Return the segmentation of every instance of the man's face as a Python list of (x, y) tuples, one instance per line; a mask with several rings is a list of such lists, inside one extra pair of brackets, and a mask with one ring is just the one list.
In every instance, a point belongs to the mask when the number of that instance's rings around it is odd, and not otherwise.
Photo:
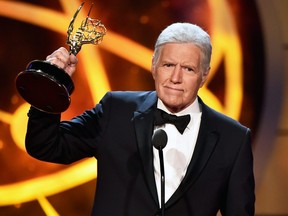
[(209, 72), (209, 68), (205, 71), (201, 71), (201, 51), (198, 47), (191, 43), (168, 43), (163, 45), (161, 48), (158, 60), (152, 67), (152, 71), (153, 77), (155, 81), (155, 86), (158, 96), (169, 110), (174, 113), (182, 110), (188, 106), (193, 103), (197, 96), (198, 90), (202, 87), (206, 80)]

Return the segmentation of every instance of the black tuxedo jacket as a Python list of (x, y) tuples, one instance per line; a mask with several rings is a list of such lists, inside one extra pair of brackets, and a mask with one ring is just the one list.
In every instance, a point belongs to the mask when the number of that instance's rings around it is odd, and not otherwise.
[[(31, 108), (29, 114), (29, 120), (26, 138), (26, 147), (29, 154), (38, 159), (57, 163), (68, 164), (87, 157), (97, 157), (98, 168), (97, 185), (92, 215), (99, 216), (147, 216), (160, 215), (159, 204), (154, 176), (153, 157), (151, 139), (153, 132), (153, 112), (156, 107), (157, 96), (155, 92), (108, 92), (94, 108), (69, 121), (60, 121), (60, 115), (47, 114)], [(165, 205), (165, 216), (215, 216), (220, 208), (222, 215), (235, 216), (254, 215), (254, 189), (253, 160), (250, 137), (250, 130), (239, 123), (213, 110), (204, 104), (199, 97), (202, 108), (202, 119), (195, 149), (185, 177), (179, 187)]]

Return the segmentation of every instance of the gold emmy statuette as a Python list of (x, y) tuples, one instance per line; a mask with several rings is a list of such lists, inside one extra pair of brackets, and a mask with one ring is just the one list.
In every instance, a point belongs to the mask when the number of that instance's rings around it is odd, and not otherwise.
[[(74, 84), (71, 78), (64, 70), (53, 64), (47, 61), (39, 60), (34, 60), (28, 64), (25, 71), (19, 73), (16, 78), (16, 86), (19, 93), (23, 99), (36, 108), (47, 113), (60, 113), (64, 111), (69, 107), (71, 100), (70, 96), (74, 89)], [(93, 4), (91, 6), (86, 19), (81, 22), (81, 25), (73, 35), (74, 22), (79, 12), (84, 5), (84, 1), (77, 10), (72, 18), (67, 31), (67, 39), (66, 43), (70, 46), (70, 53), (76, 55), (80, 50), (82, 45), (87, 44), (91, 44), (98, 45), (102, 41), (104, 36), (106, 33), (106, 28), (100, 21), (89, 17)]]

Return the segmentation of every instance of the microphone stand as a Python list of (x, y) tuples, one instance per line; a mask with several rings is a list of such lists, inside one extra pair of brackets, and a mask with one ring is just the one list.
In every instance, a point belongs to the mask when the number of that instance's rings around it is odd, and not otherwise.
[(165, 176), (164, 169), (163, 152), (162, 148), (160, 145), (159, 150), (160, 167), (161, 179), (161, 215), (164, 216), (165, 214)]
[(166, 132), (162, 129), (159, 129), (155, 131), (152, 137), (152, 143), (155, 148), (158, 149), (160, 165), (160, 171), (161, 179), (160, 177), (161, 183), (161, 202), (161, 210), (162, 214), (160, 215), (164, 216), (165, 214), (165, 180), (164, 167), (163, 152), (163, 148), (166, 146), (168, 139)]

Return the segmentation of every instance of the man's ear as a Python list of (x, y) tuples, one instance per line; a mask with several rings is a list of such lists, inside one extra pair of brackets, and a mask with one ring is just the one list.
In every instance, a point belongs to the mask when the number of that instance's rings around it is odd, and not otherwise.
[(208, 68), (203, 72), (202, 76), (202, 80), (200, 86), (200, 88), (204, 85), (208, 77), (210, 71), (210, 67)]
[(153, 54), (151, 65), (151, 71), (153, 78), (154, 80), (155, 78), (155, 73), (156, 69), (155, 58)]

